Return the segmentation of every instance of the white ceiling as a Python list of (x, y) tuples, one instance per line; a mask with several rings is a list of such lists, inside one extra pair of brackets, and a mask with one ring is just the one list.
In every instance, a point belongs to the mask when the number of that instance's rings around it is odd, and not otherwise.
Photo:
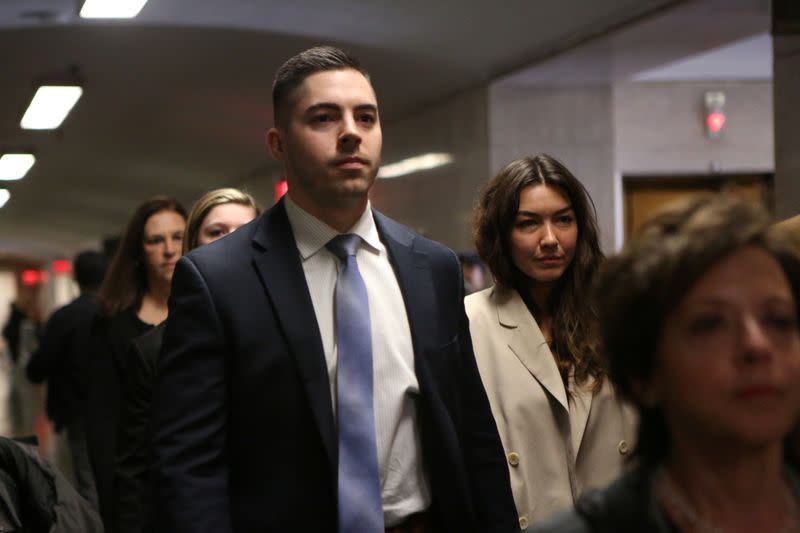
[(770, 29), (770, 0), (695, 0), (663, 11), (638, 23), (590, 41), (565, 53), (516, 71), (501, 79), (496, 83), (520, 86), (566, 86), (604, 84), (634, 81), (676, 81), (701, 79), (712, 80), (739, 80), (771, 78), (772, 56)]
[(773, 54), (771, 34), (764, 33), (736, 41), (732, 44), (721, 46), (711, 50), (652, 69), (641, 72), (633, 76), (632, 80), (638, 82), (649, 82), (715, 80), (772, 80)]
[[(189, 203), (207, 188), (241, 183), (257, 176), (269, 181), (277, 170), (262, 146), (263, 133), (270, 123), (270, 90), (273, 72), (282, 61), (303, 48), (323, 43), (339, 44), (359, 55), (371, 72), (386, 123), (396, 120), (458, 91), (486, 83), (534, 62), (672, 5), (698, 4), (671, 0), (463, 0), (150, 0), (138, 18), (131, 21), (85, 21), (77, 18), (77, 0), (0, 0), (0, 50), (4, 51), (0, 87), (0, 152), (31, 148), (39, 160), (24, 181), (3, 184), (13, 192), (11, 200), (0, 212), (0, 251), (50, 256), (72, 253), (78, 246), (118, 232), (134, 205), (153, 193), (173, 194)], [(78, 69), (86, 92), (60, 130), (53, 132), (24, 132), (17, 125), (40, 79), (66, 76), (72, 64)], [(734, 30), (741, 26), (734, 12)]]

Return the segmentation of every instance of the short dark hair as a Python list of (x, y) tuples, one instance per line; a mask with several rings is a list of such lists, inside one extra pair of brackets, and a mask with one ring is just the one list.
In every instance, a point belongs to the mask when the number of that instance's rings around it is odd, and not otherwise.
[(511, 231), (518, 212), (522, 190), (529, 186), (546, 185), (558, 188), (567, 198), (575, 214), (578, 231), (578, 239), (574, 259), (553, 290), (550, 305), (554, 323), (552, 349), (564, 382), (573, 370), (575, 379), (579, 384), (590, 376), (597, 378), (596, 385), (603, 384), (604, 366), (597, 350), (595, 305), (588, 297), (593, 277), (604, 257), (599, 242), (594, 204), (584, 186), (561, 162), (546, 153), (515, 160), (506, 165), (483, 189), (476, 204), (473, 217), (473, 235), (477, 252), (488, 267), (499, 286), (519, 291), (524, 299), (527, 277), (515, 265), (512, 259), (510, 241)]
[(730, 254), (747, 245), (756, 245), (768, 252), (779, 262), (790, 284), (796, 309), (800, 301), (800, 259), (785, 240), (770, 228), (770, 218), (763, 208), (747, 201), (724, 195), (702, 195), (670, 205), (646, 222), (621, 253), (607, 260), (597, 278), (596, 299), (602, 303), (599, 314), (602, 351), (609, 361), (609, 375), (618, 392), (637, 407), (640, 417), (638, 444), (633, 456), (646, 465), (660, 464), (669, 452), (669, 431), (663, 415), (658, 407), (647, 406), (635, 393), (635, 384), (652, 378), (664, 326), (669, 317), (695, 283), (713, 266)]
[(82, 291), (98, 289), (102, 283), (106, 271), (107, 261), (105, 256), (100, 252), (93, 250), (88, 250), (78, 253), (74, 259), (73, 264), (74, 278)]
[(185, 221), (187, 216), (184, 208), (176, 199), (166, 196), (155, 196), (140, 204), (134, 212), (126, 228), (102, 285), (99, 298), (100, 306), (103, 313), (110, 316), (131, 308), (138, 308), (148, 287), (146, 263), (144, 253), (144, 227), (151, 216), (163, 211), (177, 212)]
[(318, 72), (335, 70), (352, 69), (358, 71), (369, 80), (369, 74), (361, 65), (358, 59), (352, 56), (343, 50), (332, 46), (321, 46), (305, 50), (297, 54), (288, 60), (277, 70), (273, 83), (272, 96), (275, 125), (286, 125), (287, 116), (295, 91), (308, 76)]

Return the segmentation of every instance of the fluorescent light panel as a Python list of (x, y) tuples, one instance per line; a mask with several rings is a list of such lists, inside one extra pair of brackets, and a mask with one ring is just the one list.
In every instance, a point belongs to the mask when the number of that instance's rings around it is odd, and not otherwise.
[(0, 189), (0, 208), (1, 208), (7, 203), (10, 198), (10, 192), (6, 189)]
[(47, 130), (59, 127), (80, 97), (83, 91), (80, 86), (40, 86), (33, 98), (20, 123), (22, 129), (37, 130)]
[(86, 0), (83, 5), (79, 15), (83, 18), (132, 18), (137, 16), (148, 0)]
[(445, 153), (429, 153), (405, 159), (391, 164), (382, 166), (378, 173), (378, 178), (382, 178), (386, 179), (399, 177), (421, 171), (435, 168), (449, 164), (454, 160), (453, 154)]
[(35, 162), (35, 157), (31, 154), (18, 153), (14, 154), (9, 153), (0, 157), (0, 180), (19, 180), (25, 176)]

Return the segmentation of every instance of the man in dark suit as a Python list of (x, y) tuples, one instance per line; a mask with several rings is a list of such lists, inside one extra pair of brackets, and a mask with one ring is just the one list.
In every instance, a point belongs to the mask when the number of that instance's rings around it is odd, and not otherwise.
[(355, 59), (335, 47), (310, 48), (289, 60), (277, 72), (273, 89), (274, 126), (267, 135), (268, 148), (283, 166), (290, 190), (284, 199), (242, 230), (185, 256), (175, 270), (156, 397), (156, 478), (159, 490), (159, 525), (169, 532), (198, 532), (480, 533), (509, 532), (519, 530), (504, 455), (474, 358), (463, 303), (461, 269), (454, 253), (372, 210), (367, 196), (379, 168), (382, 140), (377, 101), (368, 77)]
[(73, 263), (74, 276), (80, 290), (79, 297), (54, 312), (47, 322), (42, 339), (37, 351), (33, 353), (26, 369), (27, 377), (36, 384), (47, 380), (47, 400), (46, 411), (58, 433), (67, 433), (77, 491), (96, 508), (98, 504), (96, 491), (86, 444), (87, 388), (87, 344), (91, 324), (97, 310), (96, 297), (106, 269), (106, 260), (102, 253), (94, 251), (85, 251), (78, 254)]

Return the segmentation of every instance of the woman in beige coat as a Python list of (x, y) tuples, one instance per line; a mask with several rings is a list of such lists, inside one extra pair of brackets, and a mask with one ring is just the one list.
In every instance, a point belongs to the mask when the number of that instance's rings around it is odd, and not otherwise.
[(596, 309), (589, 299), (591, 279), (603, 259), (599, 244), (593, 204), (583, 186), (564, 166), (547, 154), (510, 162), (483, 190), (473, 219), (476, 249), (495, 277), (496, 286), (467, 297), (466, 304), (475, 354), (506, 453), (521, 530), (561, 510), (568, 509), (585, 489), (603, 486), (619, 475), (635, 434), (633, 413), (619, 401), (607, 379), (605, 364), (597, 352)]

